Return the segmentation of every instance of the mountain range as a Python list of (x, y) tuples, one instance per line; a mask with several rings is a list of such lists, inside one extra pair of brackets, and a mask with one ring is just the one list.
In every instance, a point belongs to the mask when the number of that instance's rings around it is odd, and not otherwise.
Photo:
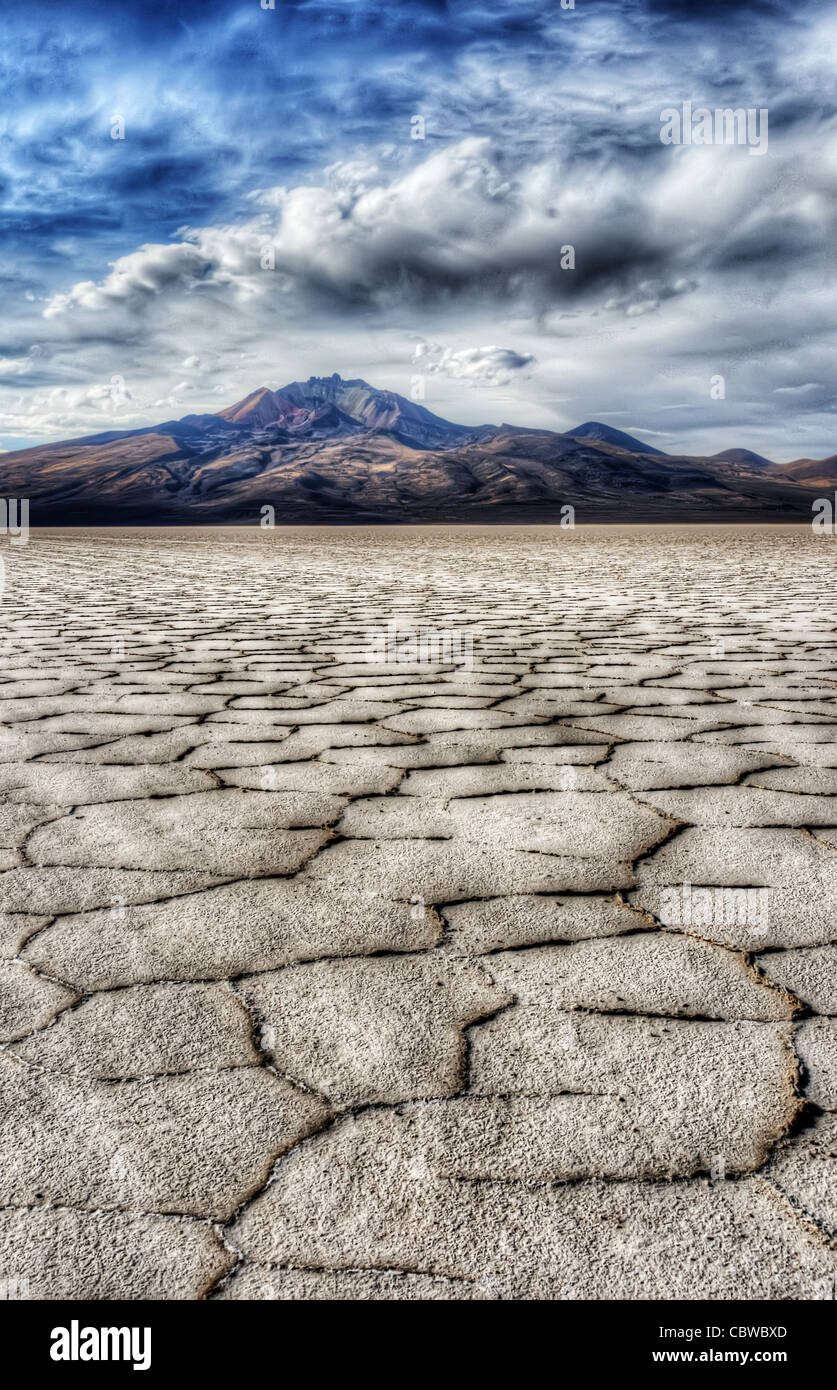
[(264, 386), (216, 414), (193, 414), (153, 426), (98, 434), (11, 452), (0, 457), (3, 496), (29, 497), (31, 525), (257, 524), (266, 503), (274, 507), (276, 524), (437, 522), (554, 522), (570, 504), (579, 522), (807, 521), (814, 497), (837, 486), (837, 457), (778, 464), (741, 447), (710, 456), (671, 455), (595, 420), (563, 433), (502, 424), (472, 427), (450, 423), (400, 395), (336, 375), (293, 382), (275, 391)]

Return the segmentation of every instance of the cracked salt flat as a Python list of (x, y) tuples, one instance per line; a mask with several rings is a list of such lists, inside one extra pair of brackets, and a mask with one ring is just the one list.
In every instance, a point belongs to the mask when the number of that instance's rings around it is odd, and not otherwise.
[[(220, 1299), (813, 1298), (837, 1269), (837, 955), (837, 617), (811, 597), (830, 592), (831, 544), (800, 528), (552, 529), (36, 532), (7, 558), (0, 719), (0, 1276), (27, 1278), (31, 1297)], [(370, 640), (395, 618), (403, 629), (465, 632), (474, 649), (467, 667), (365, 659)]]

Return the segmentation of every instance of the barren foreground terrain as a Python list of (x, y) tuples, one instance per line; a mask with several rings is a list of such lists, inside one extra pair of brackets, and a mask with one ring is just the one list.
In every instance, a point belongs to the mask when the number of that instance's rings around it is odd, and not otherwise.
[(0, 735), (0, 1276), (9, 1297), (108, 1299), (831, 1298), (837, 1275), (837, 775), (835, 541), (804, 528), (253, 529), (32, 532), (27, 546), (6, 547)]

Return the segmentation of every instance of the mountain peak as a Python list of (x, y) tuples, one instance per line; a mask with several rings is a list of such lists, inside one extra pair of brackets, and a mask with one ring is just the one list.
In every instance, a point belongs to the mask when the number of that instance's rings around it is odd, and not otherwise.
[(564, 433), (576, 438), (583, 438), (610, 444), (633, 453), (664, 455), (664, 451), (658, 449), (624, 432), (597, 421), (589, 421), (577, 427)]
[(294, 381), (276, 390), (262, 386), (241, 400), (217, 413), (216, 418), (239, 428), (262, 429), (273, 426), (295, 436), (317, 432), (320, 437), (326, 428), (334, 436), (372, 431), (388, 433), (411, 448), (452, 448), (484, 433), (488, 427), (473, 428), (452, 423), (437, 416), (419, 404), (388, 390), (375, 388), (361, 378), (345, 379), (336, 372), (328, 376), (311, 376), (305, 381)]
[(297, 381), (281, 387), (278, 394), (297, 408), (318, 411), (329, 406), (335, 407), (359, 429), (393, 434), (400, 441), (414, 448), (449, 448), (469, 440), (478, 432), (467, 426), (454, 424), (432, 413), (423, 406), (389, 390), (376, 388), (360, 378), (343, 379), (338, 372), (326, 377), (311, 376), (305, 382)]
[(218, 417), (234, 424), (245, 424), (250, 427), (258, 427), (285, 420), (288, 416), (296, 413), (292, 405), (278, 393), (272, 391), (267, 387), (262, 386), (241, 400), (217, 413)]
[(760, 469), (774, 467), (772, 461), (747, 449), (739, 448), (731, 448), (711, 456), (715, 459)]

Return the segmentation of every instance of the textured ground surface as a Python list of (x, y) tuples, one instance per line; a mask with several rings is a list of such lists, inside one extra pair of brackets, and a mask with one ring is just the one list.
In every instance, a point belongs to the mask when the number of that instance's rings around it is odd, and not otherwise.
[[(837, 644), (833, 544), (806, 529), (266, 531), (36, 533), (6, 558), (0, 721), (0, 1280), (37, 1298), (834, 1298), (837, 1275)], [(425, 642), (395, 649), (386, 627), (394, 618)], [(462, 635), (461, 659), (438, 645), (443, 628)]]

